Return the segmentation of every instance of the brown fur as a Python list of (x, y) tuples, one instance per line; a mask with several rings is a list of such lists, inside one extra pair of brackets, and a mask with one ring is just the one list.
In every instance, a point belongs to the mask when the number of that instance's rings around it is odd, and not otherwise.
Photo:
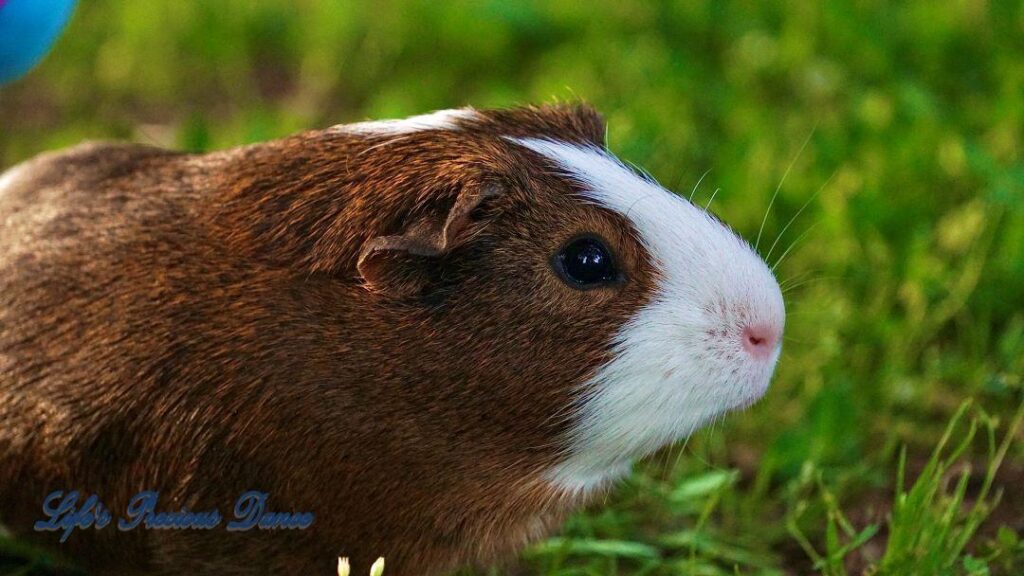
[[(0, 194), (0, 520), (18, 532), (54, 546), (98, 574), (242, 574), (275, 573), (332, 574), (338, 555), (352, 556), (358, 574), (378, 555), (387, 557), (389, 575), (432, 575), (464, 563), (494, 561), (542, 534), (579, 501), (553, 490), (541, 477), (564, 447), (574, 391), (604, 362), (613, 332), (647, 299), (653, 279), (650, 267), (624, 219), (575, 198), (572, 186), (539, 158), (503, 140), (500, 135), (539, 135), (602, 146), (604, 128), (599, 116), (587, 107), (557, 106), (486, 112), (456, 130), (375, 136), (330, 129), (207, 155), (188, 155), (135, 145), (85, 145), (23, 164)], [(219, 508), (227, 521), (237, 495), (252, 488), (269, 492), (272, 510), (315, 512), (313, 527), (303, 531), (160, 531), (76, 530), (62, 546), (56, 533), (31, 534), (45, 495), (56, 488), (97, 493), (117, 518), (137, 490), (160, 489), (160, 510)], [(577, 291), (559, 281), (548, 264), (560, 244), (579, 232), (596, 232), (610, 242), (628, 279), (616, 288)], [(422, 254), (386, 237), (433, 248)]]

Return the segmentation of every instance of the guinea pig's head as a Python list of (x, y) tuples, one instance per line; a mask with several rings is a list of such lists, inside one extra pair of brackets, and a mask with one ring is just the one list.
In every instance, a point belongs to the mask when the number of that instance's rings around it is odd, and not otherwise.
[(361, 219), (360, 229), (376, 230), (365, 238), (327, 231), (320, 240), (324, 246), (351, 243), (351, 263), (340, 249), (334, 267), (353, 271), (374, 308), (401, 311), (409, 321), (395, 323), (375, 346), (382, 347), (407, 324), (415, 326), (417, 338), (395, 336), (420, 363), (413, 372), (429, 373), (430, 387), (415, 390), (432, 415), (463, 423), (482, 439), (503, 434), (512, 452), (549, 454), (543, 473), (556, 487), (577, 494), (623, 474), (634, 460), (682, 438), (725, 412), (750, 405), (765, 393), (780, 352), (785, 317), (782, 293), (771, 271), (749, 245), (719, 219), (623, 164), (604, 145), (605, 128), (600, 116), (586, 106), (551, 106), (497, 111), (455, 110), (398, 121), (343, 125), (327, 131), (359, 151), (334, 181), (359, 204), (341, 228)]

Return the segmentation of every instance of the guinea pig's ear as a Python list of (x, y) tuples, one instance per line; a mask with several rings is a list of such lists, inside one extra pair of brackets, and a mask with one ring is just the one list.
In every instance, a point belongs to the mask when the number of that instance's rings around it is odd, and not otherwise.
[(439, 260), (452, 249), (471, 237), (476, 223), (475, 213), (487, 199), (500, 194), (500, 187), (496, 185), (463, 187), (448, 211), (441, 209), (411, 222), (402, 234), (371, 238), (363, 245), (356, 268), (369, 289), (398, 298), (407, 298), (423, 294), (437, 277)]

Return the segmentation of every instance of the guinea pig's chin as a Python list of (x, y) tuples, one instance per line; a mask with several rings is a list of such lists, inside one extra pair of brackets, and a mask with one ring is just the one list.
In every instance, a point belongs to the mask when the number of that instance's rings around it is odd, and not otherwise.
[(732, 411), (748, 408), (764, 396), (769, 386), (779, 354), (777, 349), (767, 358), (738, 365), (684, 346), (672, 354), (662, 347), (666, 343), (649, 341), (647, 346), (634, 348), (638, 356), (626, 352), (604, 368), (588, 385), (578, 404), (578, 423), (571, 436), (570, 448), (565, 459), (548, 472), (548, 477), (558, 487), (571, 493), (586, 493), (621, 476), (631, 463), (665, 446), (684, 439), (704, 426)]

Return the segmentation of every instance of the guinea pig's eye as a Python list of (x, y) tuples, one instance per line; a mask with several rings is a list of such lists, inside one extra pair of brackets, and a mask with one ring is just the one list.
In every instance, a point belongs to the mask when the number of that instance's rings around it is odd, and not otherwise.
[(568, 284), (574, 288), (583, 289), (591, 288), (618, 280), (620, 276), (610, 250), (600, 239), (590, 236), (586, 236), (572, 240), (563, 246), (555, 255), (553, 264), (560, 277)]

